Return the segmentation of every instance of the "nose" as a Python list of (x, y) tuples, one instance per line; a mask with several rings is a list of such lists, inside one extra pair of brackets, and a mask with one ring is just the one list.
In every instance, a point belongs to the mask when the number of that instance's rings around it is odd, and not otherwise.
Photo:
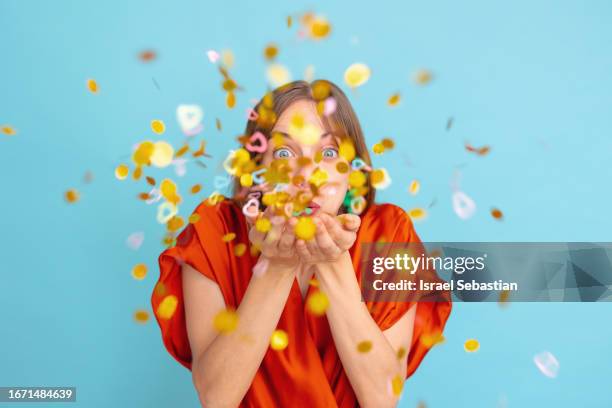
[(313, 173), (317, 167), (315, 163), (310, 159), (305, 159), (303, 156), (296, 164), (296, 170), (293, 176), (298, 179), (294, 179), (294, 184), (301, 189), (309, 188), (309, 182)]

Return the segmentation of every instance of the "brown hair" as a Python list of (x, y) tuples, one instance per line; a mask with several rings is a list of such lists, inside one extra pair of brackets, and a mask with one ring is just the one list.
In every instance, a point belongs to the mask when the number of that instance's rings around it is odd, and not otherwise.
[[(329, 97), (335, 98), (336, 110), (329, 115), (320, 115), (323, 123), (328, 130), (347, 138), (351, 140), (354, 146), (356, 156), (362, 159), (370, 167), (371, 161), (363, 132), (358, 119), (345, 93), (335, 84), (326, 80), (317, 80), (310, 83), (302, 80), (298, 80), (279, 87), (264, 96), (253, 109), (259, 116), (258, 120), (248, 120), (244, 135), (249, 136), (258, 131), (264, 134), (266, 138), (270, 139), (274, 123), (291, 104), (299, 100), (309, 100), (315, 103), (323, 103), (322, 99)], [(368, 190), (364, 197), (366, 201), (366, 208), (374, 202), (375, 196), (375, 190), (371, 184), (370, 178), (367, 177), (366, 185)], [(238, 202), (242, 202), (240, 179), (233, 177), (233, 199)]]

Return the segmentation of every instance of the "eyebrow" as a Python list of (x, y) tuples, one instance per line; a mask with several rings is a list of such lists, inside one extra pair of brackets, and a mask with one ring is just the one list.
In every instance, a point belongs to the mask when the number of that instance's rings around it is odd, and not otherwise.
[[(294, 138), (289, 134), (285, 132), (281, 131), (272, 131), (272, 133), (278, 133), (280, 134), (286, 138), (290, 139), (291, 141), (295, 141), (295, 138)], [(320, 140), (328, 136), (333, 136), (337, 138), (338, 137), (334, 135), (334, 132), (326, 131), (319, 136), (319, 140)], [(338, 140), (335, 141), (338, 142)]]

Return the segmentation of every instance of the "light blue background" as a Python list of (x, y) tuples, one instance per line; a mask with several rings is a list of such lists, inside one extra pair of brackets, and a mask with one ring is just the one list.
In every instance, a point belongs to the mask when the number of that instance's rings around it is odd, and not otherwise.
[[(217, 164), (243, 128), (250, 99), (260, 97), (266, 88), (262, 50), (270, 40), (280, 44), (280, 60), (300, 79), (308, 63), (315, 66), (317, 75), (341, 83), (344, 69), (353, 62), (367, 62), (373, 71), (369, 83), (350, 95), (371, 145), (383, 137), (394, 137), (398, 148), (374, 161), (386, 166), (395, 182), (378, 197), (405, 207), (426, 206), (437, 197), (427, 220), (415, 226), (423, 241), (611, 241), (612, 220), (610, 216), (612, 71), (612, 4), (608, 1), (512, 1), (298, 2), (110, 1), (32, 1), (0, 0), (0, 123), (12, 124), (19, 132), (15, 137), (0, 136), (1, 222), (0, 247), (2, 335), (0, 341), (0, 385), (68, 385), (78, 387), (78, 405), (90, 407), (126, 406), (137, 407), (197, 406), (197, 400), (188, 371), (173, 360), (163, 347), (156, 322), (138, 326), (132, 319), (133, 310), (149, 306), (164, 227), (155, 222), (156, 209), (134, 198), (138, 192), (149, 191), (144, 182), (116, 181), (113, 168), (125, 160), (133, 144), (153, 137), (148, 124), (154, 118), (164, 119), (169, 129), (164, 137), (179, 147), (183, 139), (174, 117), (177, 104), (194, 102), (205, 107), (205, 138), (212, 156), (207, 172), (192, 164), (180, 185), (186, 200), (180, 211), (187, 216), (201, 198), (187, 195), (188, 186), (201, 181), (209, 194)], [(422, 400), (430, 407), (578, 407), (611, 407), (612, 349), (609, 304), (515, 304), (502, 311), (494, 304), (456, 304), (445, 333), (447, 342), (432, 350), (414, 376), (406, 384), (401, 406), (412, 407)], [(226, 109), (218, 72), (205, 56), (206, 49), (233, 49), (237, 62), (231, 74), (246, 88), (233, 111)], [(285, 17), (311, 8), (328, 17), (334, 27), (330, 39), (318, 43), (297, 41), (295, 30), (286, 29)], [(449, 182), (457, 165), (462, 171), (461, 188), (475, 200), (479, 209), (473, 218), (464, 222), (452, 212)], [(536, 369), (532, 357), (549, 349), (562, 364), (558, 378), (549, 380)], [(417, 87), (409, 78), (420, 67), (432, 69), (436, 78), (428, 87)], [(130, 233), (141, 230), (147, 235), (139, 251), (129, 250), (124, 242)], [(150, 275), (142, 282), (131, 279), (130, 268), (141, 261), (149, 265)], [(467, 153), (462, 145), (466, 140), (477, 146), (492, 145), (491, 153), (483, 158)], [(144, 65), (135, 57), (142, 49), (155, 48), (160, 58)], [(83, 194), (78, 204), (66, 205), (62, 193), (73, 186)], [(478, 353), (464, 353), (463, 342), (472, 336), (482, 343)], [(420, 178), (423, 188), (415, 198), (406, 193), (410, 179)], [(401, 106), (391, 110), (385, 100), (395, 91), (402, 92)], [(96, 78), (102, 91), (97, 96), (88, 93), (85, 79)], [(505, 219), (499, 223), (488, 214), (493, 205), (503, 210)], [(177, 178), (170, 168), (146, 174)], [(87, 169), (94, 173), (94, 182), (85, 185), (82, 180)], [(222, 119), (223, 134), (214, 129), (214, 117)], [(451, 131), (445, 130), (448, 117), (455, 118)]]

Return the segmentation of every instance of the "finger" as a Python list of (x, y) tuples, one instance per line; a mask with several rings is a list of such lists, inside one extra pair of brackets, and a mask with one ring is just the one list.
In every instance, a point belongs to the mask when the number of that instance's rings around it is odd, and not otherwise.
[(302, 260), (309, 261), (312, 257), (311, 253), (310, 253), (304, 240), (300, 239), (296, 241), (296, 246), (295, 244), (297, 254)]
[(284, 217), (274, 216), (271, 219), (272, 228), (268, 231), (264, 240), (264, 244), (265, 246), (277, 248), (278, 242), (282, 234), (284, 228), (285, 222)]
[(297, 220), (295, 217), (291, 217), (287, 223), (285, 223), (285, 227), (281, 236), (278, 246), (281, 253), (285, 253), (290, 252), (286, 255), (293, 255), (293, 246), (295, 242), (295, 235), (293, 231), (296, 224), (297, 224)]
[(327, 214), (322, 214), (321, 218), (329, 234), (333, 240), (337, 242), (343, 235), (346, 231), (342, 227), (340, 221), (334, 218)]
[(306, 246), (311, 255), (311, 256), (315, 256), (320, 253), (320, 250), (316, 241), (316, 239), (314, 236), (313, 238), (307, 241), (306, 242)]
[(343, 214), (337, 217), (339, 220), (343, 228), (347, 230), (355, 232), (359, 229), (361, 222), (361, 218), (358, 216), (354, 214)]
[(316, 238), (317, 244), (322, 253), (328, 256), (334, 256), (341, 252), (339, 248), (331, 237), (326, 228), (323, 222), (319, 221), (317, 225)]

